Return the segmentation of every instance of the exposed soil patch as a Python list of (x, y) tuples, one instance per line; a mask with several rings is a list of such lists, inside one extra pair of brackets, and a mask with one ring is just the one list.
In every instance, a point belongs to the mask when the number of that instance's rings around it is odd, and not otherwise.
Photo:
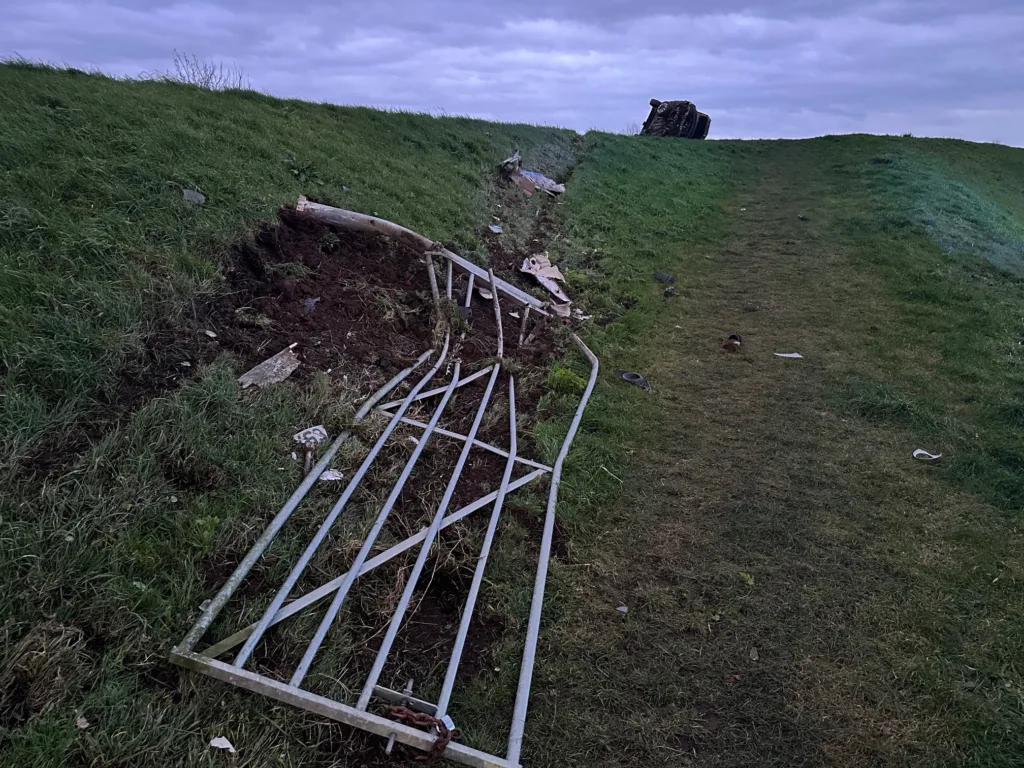
[[(434, 345), (435, 320), (425, 265), (418, 253), (388, 238), (342, 230), (304, 216), (285, 206), (279, 212), (279, 223), (262, 225), (252, 242), (236, 246), (225, 269), (225, 292), (194, 305), (192, 314), (162, 323), (145, 338), (143, 354), (125, 365), (100, 410), (35, 450), (22, 464), (21, 477), (29, 481), (62, 473), (112, 428), (144, 403), (173, 391), (226, 351), (236, 356), (246, 370), (295, 342), (301, 363), (291, 378), (302, 383), (319, 370), (339, 375), (356, 367), (379, 367), (383, 381)], [(492, 303), (474, 292), (466, 338), (454, 341), (451, 357), (460, 356), (466, 369), (495, 356), (497, 335)], [(521, 310), (504, 301), (502, 307), (506, 356), (529, 366), (544, 366), (557, 352), (547, 331), (532, 346), (517, 347)], [(170, 456), (166, 469), (182, 488), (210, 489), (222, 481), (215, 468), (188, 466)], [(456, 272), (452, 299), (460, 305), (465, 302), (466, 275)], [(518, 280), (518, 270), (499, 268), (503, 278)]]

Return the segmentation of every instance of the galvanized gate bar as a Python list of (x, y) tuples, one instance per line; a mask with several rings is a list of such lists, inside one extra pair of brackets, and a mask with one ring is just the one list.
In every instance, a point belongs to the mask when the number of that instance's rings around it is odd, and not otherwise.
[(358, 701), (357, 709), (365, 711), (397, 634), (425, 563), (466, 462), (472, 446), (472, 442), (480, 426), (500, 371), (500, 366), (495, 365), (487, 386), (475, 415), (469, 434), (469, 439), (464, 445), (452, 474), (408, 579), (400, 600), (395, 610), (388, 628)]
[[(474, 439), (473, 445), (508, 459), (509, 452), (491, 444)], [(515, 461), (519, 463), (548, 471), (551, 471), (552, 467), (523, 457), (516, 456)], [(441, 428), (436, 428), (435, 433), (464, 442), (468, 440), (468, 436)], [(406, 417), (399, 419), (402, 423), (421, 428), (426, 428), (426, 424), (417, 420)]]
[[(435, 735), (395, 721), (357, 710), (352, 707), (231, 665), (190, 652), (175, 651), (170, 656), (175, 663), (242, 688), (299, 708), (384, 737), (394, 734), (399, 742), (425, 752), (430, 750), (436, 739)], [(514, 768), (506, 761), (497, 757), (452, 741), (446, 748), (443, 756), (474, 768)]]
[[(192, 651), (260, 556), (270, 544), (313, 485), (327, 468), (340, 448), (352, 435), (347, 429), (333, 443), (285, 503), (206, 608), (180, 644), (176, 647), (176, 651)], [(361, 421), (377, 402), (391, 391), (432, 355), (434, 350), (427, 350), (413, 364), (400, 372), (365, 401), (355, 415), (355, 421)]]
[(551, 480), (537, 571), (532, 599), (522, 663), (510, 731), (506, 761), (512, 765), (518, 765), (522, 745), (541, 617), (546, 580), (555, 520), (555, 511), (561, 474), (564, 462), (580, 424), (584, 410), (595, 386), (599, 369), (598, 359), (575, 333), (573, 339), (589, 360), (592, 366), (589, 380), (554, 465)]
[(330, 511), (277, 592), (252, 633), (242, 646), (233, 663), (240, 668), (244, 667), (256, 645), (270, 624), (271, 619), (281, 607), (350, 498), (387, 440), (398, 424), (398, 420), (410, 406), (413, 398), (430, 380), (438, 371), (446, 359), (449, 339), (446, 334), (445, 343), (440, 356), (435, 364), (410, 392), (391, 421), (371, 449), (337, 501)]
[[(272, 626), (296, 614), (308, 606), (333, 593), (343, 582), (347, 576), (347, 572), (285, 605), (275, 614), (271, 621)], [(423, 528), (419, 532), (366, 561), (360, 569), (357, 576), (361, 576), (411, 548), (425, 539), (429, 528)], [(205, 657), (216, 657), (241, 643), (249, 636), (256, 625), (252, 624), (202, 651), (201, 655)], [(466, 505), (444, 518), (441, 525), (443, 529), (461, 520), (495, 500), (498, 492), (497, 490)], [(512, 492), (545, 474), (545, 470), (536, 470), (508, 484), (508, 492)]]
[(514, 387), (514, 378), (509, 375), (509, 410), (510, 450), (478, 561), (464, 607), (460, 624), (436, 708), (435, 717), (442, 718), (446, 714), (466, 638), (468, 633), (491, 547), (515, 462), (517, 447), (517, 430)]
[[(412, 470), (428, 442), (432, 432), (449, 401), (459, 379), (461, 363), (456, 361), (448, 391), (443, 396), (432, 417), (430, 424), (415, 447), (358, 553), (346, 579), (336, 593), (331, 604), (316, 631), (291, 680), (291, 685), (298, 687), (304, 678), (341, 607), (348, 592), (404, 486)], [(446, 333), (446, 348), (448, 338)]]
[[(488, 374), (492, 366), (488, 366), (460, 379), (457, 388), (460, 388)], [(449, 387), (446, 385), (417, 394), (413, 401), (419, 401), (444, 392)], [(385, 411), (390, 410), (404, 402), (401, 400), (394, 400), (379, 406), (379, 409)]]

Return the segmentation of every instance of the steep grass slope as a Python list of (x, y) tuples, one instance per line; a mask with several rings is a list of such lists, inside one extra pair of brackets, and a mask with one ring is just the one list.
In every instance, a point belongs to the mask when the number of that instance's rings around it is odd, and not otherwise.
[[(350, 109), (154, 83), (123, 82), (42, 68), (6, 66), (0, 77), (0, 349), (4, 374), (0, 414), (4, 487), (0, 539), (0, 760), (11, 765), (201, 765), (211, 737), (229, 735), (244, 765), (376, 764), (380, 742), (170, 667), (165, 656), (217, 584), (209, 580), (248, 547), (266, 516), (294, 487), (294, 474), (276, 471), (291, 433), (300, 426), (347, 417), (359, 388), (320, 376), (239, 398), (236, 360), (223, 357), (133, 399), (124, 382), (153, 368), (150, 331), (190, 319), (194, 300), (225, 290), (222, 269), (231, 247), (300, 193), (389, 218), (484, 260), (484, 225), (498, 213), (507, 231), (496, 242), (513, 251), (542, 229), (574, 295), (594, 320), (584, 331), (604, 370), (566, 469), (524, 765), (1012, 765), (1023, 749), (1021, 512), (1024, 502), (1021, 234), (1024, 229), (1024, 152), (1003, 147), (885, 137), (833, 137), (801, 142), (676, 142)], [(466, 742), (500, 752), (507, 725), (535, 544), (525, 535), (500, 539), (487, 598), (505, 611), (506, 631), (494, 639), (493, 670), (468, 684), (456, 704), (474, 717)], [(552, 176), (573, 170), (565, 199), (542, 210), (492, 187), (494, 164), (516, 147)], [(532, 438), (549, 455), (560, 440), (587, 367), (571, 354), (550, 376)], [(181, 495), (171, 465), (216, 467), (220, 481)], [(623, 384), (615, 369), (640, 370), (654, 385), (651, 393)], [(525, 493), (511, 506), (527, 517), (543, 507), (542, 493)], [(938, 466), (913, 462), (915, 446), (944, 453)], [(650, 276), (655, 268), (675, 274), (674, 297)], [(738, 355), (720, 349), (732, 331), (745, 336)], [(207, 195), (201, 208), (182, 199), (185, 187)], [(48, 461), (71, 440), (71, 457)]]

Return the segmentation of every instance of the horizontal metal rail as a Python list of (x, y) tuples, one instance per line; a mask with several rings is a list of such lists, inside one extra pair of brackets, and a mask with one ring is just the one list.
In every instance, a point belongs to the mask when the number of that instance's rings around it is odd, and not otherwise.
[[(509, 452), (497, 446), (474, 439), (473, 445), (508, 459)], [(440, 435), (464, 442), (469, 439), (467, 435), (447, 430), (438, 427), (435, 432)], [(552, 467), (517, 455), (514, 460), (519, 463), (548, 471), (551, 471)], [(425, 428), (427, 425), (420, 421), (403, 416), (400, 420), (402, 423), (421, 428)]]
[[(335, 440), (274, 517), (259, 538), (209, 604), (177, 648), (180, 651), (191, 651), (209, 628), (231, 596), (247, 575), (257, 560), (268, 547), (313, 485), (327, 468), (340, 448), (352, 435), (347, 429)], [(433, 350), (427, 350), (415, 362), (392, 378), (365, 401), (355, 415), (354, 421), (361, 421), (377, 402), (390, 392), (433, 354)]]
[[(300, 612), (308, 606), (330, 595), (345, 581), (348, 571), (282, 607), (275, 615), (271, 621), (272, 626)], [(366, 561), (361, 567), (357, 576), (362, 576), (372, 570), (415, 546), (426, 538), (428, 528), (423, 528), (419, 532)], [(240, 644), (249, 636), (256, 625), (252, 624), (202, 651), (203, 656), (216, 657)], [(464, 506), (460, 509), (445, 517), (442, 523), (442, 529), (462, 520), (495, 500), (497, 496), (497, 490)], [(536, 470), (511, 482), (508, 488), (509, 493), (541, 477), (545, 472), (541, 470)]]
[[(312, 693), (192, 652), (176, 651), (172, 652), (171, 660), (176, 664), (229, 683), (235, 686), (331, 719), (387, 738), (393, 733), (397, 741), (427, 753), (432, 748), (436, 738), (434, 734), (372, 714)], [(442, 755), (473, 768), (514, 768), (511, 764), (500, 758), (455, 742), (450, 742)]]
[[(460, 388), (490, 373), (492, 366), (486, 367), (460, 379), (457, 388)], [(413, 400), (418, 401), (443, 393), (447, 388), (447, 384), (446, 386), (434, 388), (425, 392), (418, 393)], [(394, 408), (401, 404), (404, 400), (394, 400), (379, 406), (378, 409), (386, 411)]]

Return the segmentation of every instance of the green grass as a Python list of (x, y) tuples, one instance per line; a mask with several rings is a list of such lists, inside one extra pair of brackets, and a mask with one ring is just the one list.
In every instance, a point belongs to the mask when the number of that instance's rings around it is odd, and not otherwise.
[[(633, 160), (638, 177), (595, 173), (602, 203), (590, 215), (615, 205), (603, 228), (578, 227), (577, 250), (614, 243), (606, 258), (606, 296), (627, 290), (640, 301), (622, 320), (593, 335), (607, 375), (589, 417), (608, 430), (596, 446), (616, 446), (603, 455), (576, 454), (593, 496), (567, 497), (560, 513), (577, 525), (573, 564), (555, 566), (559, 598), (551, 609), (532, 722), (531, 765), (1012, 765), (1023, 749), (1019, 622), (1024, 618), (1019, 527), (1024, 479), (1016, 436), (1022, 380), (1018, 357), (1023, 302), (1017, 277), (987, 264), (988, 254), (943, 248), (915, 218), (923, 205), (965, 222), (981, 194), (998, 201), (1004, 217), (972, 221), (976, 238), (996, 226), (1012, 230), (1022, 221), (1012, 190), (999, 196), (995, 176), (1021, 181), (1020, 150), (870, 137), (831, 137), (812, 141), (730, 144), (676, 150), (695, 174), (665, 177)], [(695, 176), (707, 185), (700, 196), (712, 203), (694, 238), (680, 206), (681, 227), (666, 232), (666, 209), (656, 225), (663, 260), (649, 264), (677, 275), (677, 298), (664, 300), (639, 258), (651, 201), (636, 193), (642, 182), (667, 184), (662, 198), (685, 195)], [(956, 180), (973, 159), (986, 167), (971, 199), (929, 173), (902, 185), (873, 157), (907, 155), (911, 150)], [(650, 395), (614, 380), (613, 368), (639, 369), (653, 383)], [(641, 151), (639, 144), (623, 139), (621, 146), (589, 154), (573, 178), (579, 182), (594, 159)], [(939, 466), (917, 463), (909, 455), (917, 446), (945, 454)], [(722, 352), (724, 337), (739, 330), (745, 338), (741, 354)], [(601, 476), (599, 461), (625, 481), (619, 501), (619, 484)], [(802, 351), (802, 361), (781, 361), (772, 352)], [(703, 151), (724, 166), (699, 166)]]
[[(603, 369), (566, 467), (524, 761), (529, 766), (1015, 765), (1024, 749), (1022, 550), (1024, 379), (1018, 244), (1024, 227), (1024, 151), (959, 142), (856, 136), (793, 142), (684, 142), (566, 131), (280, 101), (249, 92), (212, 93), (174, 84), (126, 82), (36, 67), (0, 66), (0, 331), (4, 376), (0, 413), (5, 491), (0, 526), (0, 691), (32, 701), (32, 718), (0, 730), (0, 762), (12, 765), (200, 765), (226, 757), (207, 748), (210, 737), (228, 735), (246, 765), (346, 765), (377, 741), (196, 675), (174, 676), (165, 658), (217, 585), (203, 583), (203, 564), (237, 560), (296, 480), (284, 446), (295, 429), (323, 421), (334, 434), (369, 385), (368, 373), (344, 386), (322, 377), (238, 397), (236, 360), (219, 358), (182, 388), (132, 408), (58, 477), (29, 482), (24, 458), (105, 412), (125, 366), (142, 365), (143, 338), (154, 325), (188, 316), (193, 298), (224, 289), (220, 272), (230, 247), (300, 194), (389, 218), (483, 259), (479, 231), (496, 215), (505, 248), (523, 251), (541, 228), (578, 304), (596, 320), (584, 333)], [(468, 712), (467, 742), (502, 751), (528, 605), (545, 491), (537, 486), (512, 497), (481, 599), (504, 623), (489, 671), (457, 691), (456, 712)], [(572, 351), (547, 376), (532, 439), (543, 459), (554, 459), (589, 369)], [(534, 167), (569, 180), (565, 197), (550, 203), (492, 187), (494, 165), (518, 145)], [(341, 680), (354, 639), (334, 633), (320, 674)], [(268, 583), (278, 583), (298, 540), (288, 539), (256, 569)], [(616, 369), (640, 371), (653, 383), (649, 393), (620, 381)], [(318, 489), (300, 526), (312, 525), (331, 497)], [(653, 270), (673, 272), (676, 296), (666, 298)], [(944, 454), (936, 466), (910, 459), (917, 446)], [(187, 206), (180, 191), (191, 186), (208, 196), (202, 208)], [(740, 353), (725, 353), (720, 344), (733, 331), (745, 337)]]
[[(141, 352), (141, 336), (159, 319), (175, 315), (199, 292), (217, 290), (220, 260), (231, 243), (244, 239), (254, 221), (269, 220), (280, 205), (293, 202), (301, 195), (389, 218), (470, 255), (482, 252), (475, 233), (487, 220), (489, 184), (495, 165), (516, 146), (542, 171), (561, 175), (572, 162), (576, 134), (555, 129), (278, 100), (250, 91), (212, 92), (174, 83), (117, 81), (68, 71), (10, 65), (0, 67), (0, 128), (5, 138), (0, 151), (0, 269), (0, 347), (3, 351), (4, 395), (0, 408), (1, 450), (9, 467), (72, 420), (93, 412), (115, 397), (117, 372)], [(184, 188), (199, 189), (207, 198), (202, 208), (184, 201)]]
[[(354, 400), (372, 389), (372, 377), (356, 371), (347, 384), (321, 377), (307, 387), (289, 384), (239, 396), (237, 361), (224, 356), (181, 388), (117, 415), (121, 371), (146, 367), (144, 338), (155, 326), (189, 317), (194, 299), (225, 290), (221, 272), (233, 246), (301, 194), (396, 221), (478, 259), (487, 254), (476, 234), (489, 220), (497, 192), (493, 184), (497, 163), (518, 147), (533, 168), (564, 176), (573, 163), (579, 139), (572, 131), (277, 100), (252, 92), (212, 92), (170, 83), (119, 81), (67, 71), (17, 65), (0, 67), (0, 326), (3, 372), (0, 430), (4, 484), (0, 600), (3, 690), (18, 700), (22, 680), (34, 681), (28, 723), (3, 723), (1, 761), (11, 765), (106, 764), (182, 764), (205, 761), (210, 737), (232, 733), (250, 756), (264, 751), (281, 765), (331, 762), (333, 729), (315, 719), (203, 680), (178, 685), (166, 658), (217, 585), (201, 578), (204, 559), (226, 574), (297, 481), (287, 447), (296, 429), (324, 422), (334, 435), (351, 417)], [(108, 423), (103, 436), (56, 476), (33, 479), (26, 458), (61, 448), (84, 425)], [(278, 582), (297, 540), (287, 540), (257, 571)], [(182, 188), (198, 188), (207, 198), (202, 208), (185, 202)], [(316, 489), (309, 517), (331, 503), (329, 491)], [(76, 710), (93, 724), (87, 732), (75, 727)]]

